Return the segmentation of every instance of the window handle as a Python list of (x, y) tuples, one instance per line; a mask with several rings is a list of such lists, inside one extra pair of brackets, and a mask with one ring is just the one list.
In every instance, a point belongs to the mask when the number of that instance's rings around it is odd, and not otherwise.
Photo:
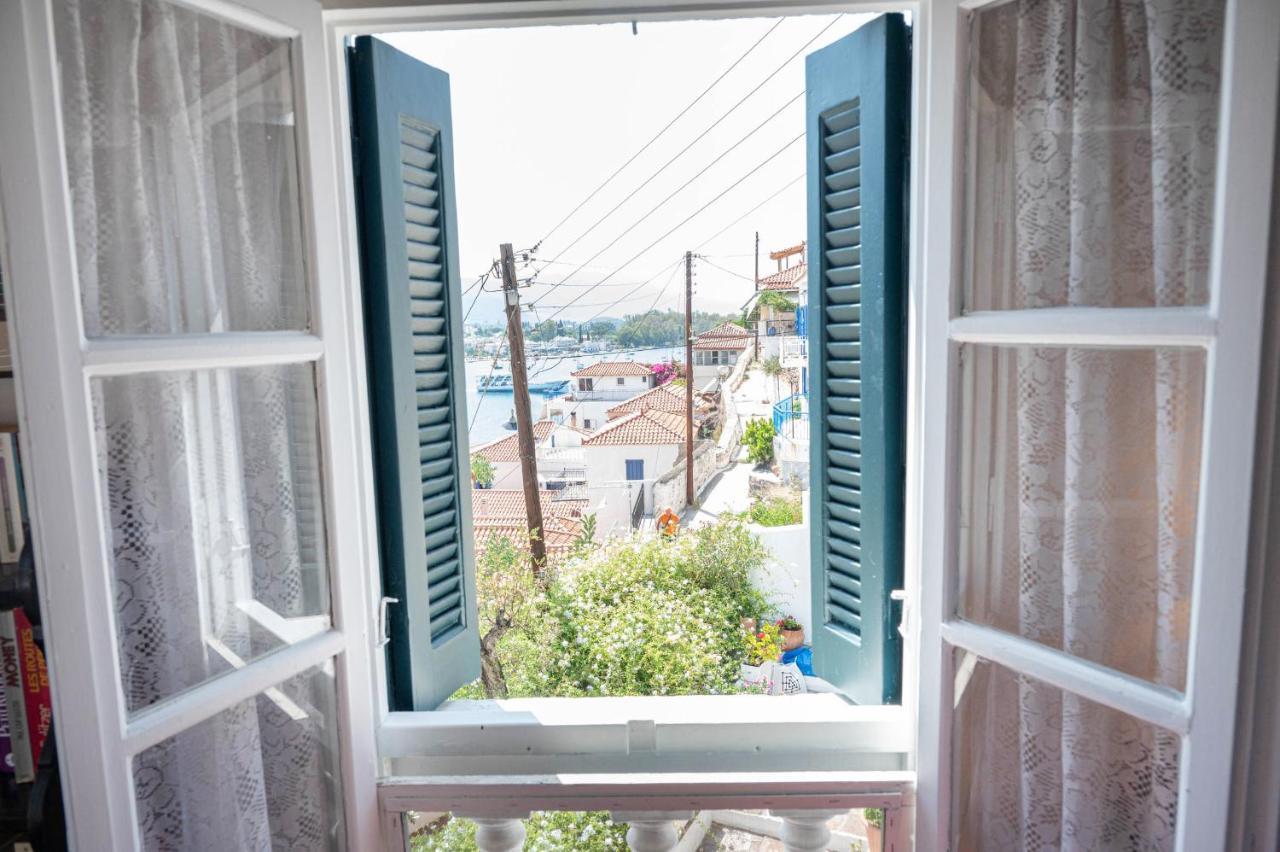
[(396, 603), (400, 603), (398, 598), (383, 596), (380, 601), (379, 614), (379, 632), (381, 637), (378, 643), (378, 647), (384, 647), (390, 643), (388, 611), (389, 604)]
[(897, 630), (902, 637), (906, 638), (906, 629), (907, 607), (908, 596), (904, 589), (895, 589), (890, 591), (890, 599), (902, 603), (901, 616)]

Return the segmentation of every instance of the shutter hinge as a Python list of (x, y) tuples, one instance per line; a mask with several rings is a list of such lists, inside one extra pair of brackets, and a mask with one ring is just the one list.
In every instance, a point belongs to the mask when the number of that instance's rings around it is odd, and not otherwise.
[(388, 609), (390, 604), (400, 602), (398, 598), (385, 596), (380, 599), (378, 618), (378, 633), (379, 637), (378, 644), (379, 648), (384, 647), (390, 643)]
[(899, 624), (896, 629), (901, 637), (906, 638), (906, 621), (908, 609), (908, 596), (904, 589), (895, 589), (890, 591), (890, 600), (901, 603)]

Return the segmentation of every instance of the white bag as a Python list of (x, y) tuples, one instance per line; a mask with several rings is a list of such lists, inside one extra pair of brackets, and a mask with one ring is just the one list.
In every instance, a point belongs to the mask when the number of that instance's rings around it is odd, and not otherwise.
[(787, 695), (805, 693), (807, 690), (804, 676), (796, 664), (782, 664), (776, 661), (769, 661), (757, 666), (744, 664), (740, 665), (740, 682), (746, 686), (760, 686), (766, 695)]

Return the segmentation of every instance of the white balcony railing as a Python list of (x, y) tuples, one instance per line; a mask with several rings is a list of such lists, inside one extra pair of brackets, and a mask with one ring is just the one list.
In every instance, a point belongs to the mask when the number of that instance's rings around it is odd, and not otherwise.
[(605, 386), (589, 390), (579, 390), (573, 387), (565, 393), (563, 398), (569, 401), (599, 401), (620, 402), (628, 400), (643, 393), (651, 388)]
[(807, 366), (808, 362), (807, 349), (807, 338), (802, 336), (788, 335), (781, 339), (779, 354), (781, 365), (788, 368), (793, 367)]

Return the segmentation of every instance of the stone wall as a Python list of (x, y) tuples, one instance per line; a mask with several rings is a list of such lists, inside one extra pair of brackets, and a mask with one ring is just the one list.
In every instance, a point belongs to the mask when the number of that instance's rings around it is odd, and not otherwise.
[[(687, 506), (686, 495), (685, 462), (682, 458), (673, 468), (654, 482), (652, 501), (654, 516), (660, 514), (665, 508), (670, 507), (678, 514)], [(694, 478), (695, 494), (700, 495), (703, 489), (720, 468), (717, 462), (717, 445), (707, 440), (700, 440), (694, 446)]]

